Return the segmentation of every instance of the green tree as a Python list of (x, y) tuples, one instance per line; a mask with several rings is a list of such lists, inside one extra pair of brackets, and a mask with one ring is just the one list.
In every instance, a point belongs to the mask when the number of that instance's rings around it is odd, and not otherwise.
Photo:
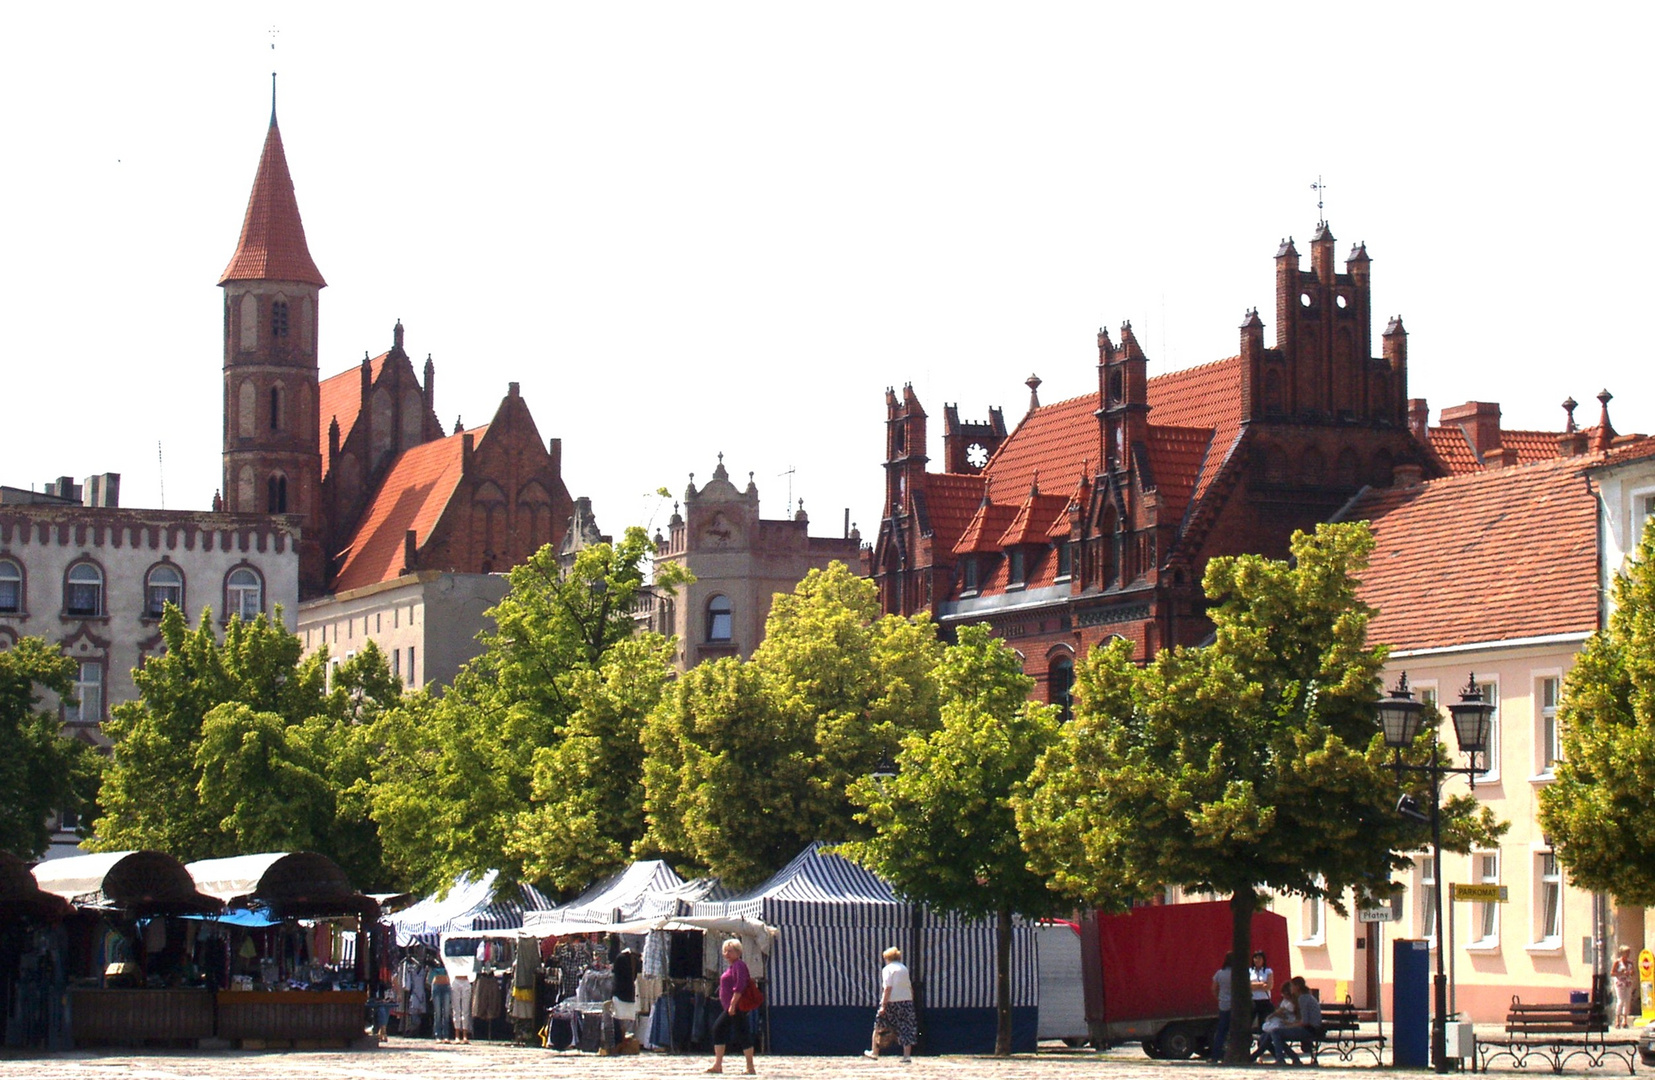
[[(1078, 673), (1075, 719), (1036, 768), (1029, 794), (1016, 800), (1018, 821), (1034, 868), (1070, 896), (1103, 907), (1119, 907), (1168, 885), (1230, 897), (1233, 954), (1249, 956), (1251, 917), (1260, 904), (1259, 888), (1326, 899), (1341, 912), (1344, 890), (1356, 887), (1388, 892), (1390, 872), (1409, 865), (1401, 853), (1426, 844), (1426, 829), (1394, 812), (1399, 789), (1373, 713), (1384, 651), (1365, 643), (1369, 612), (1356, 595), (1357, 580), (1373, 544), (1365, 524), (1320, 525), (1314, 535), (1294, 534), (1289, 562), (1250, 556), (1213, 559), (1203, 579), (1216, 636), (1208, 648), (1164, 648), (1148, 665), (1136, 665), (1124, 640), (1091, 653)], [(1501, 830), (1467, 796), (1444, 807), (1454, 836), (1490, 840)], [(1248, 993), (1244, 965), (1236, 965), (1232, 990), (1236, 1011), (1227, 1057), (1245, 1055)], [(1428, 759), (1435, 731), (1423, 733), (1408, 757), (1415, 763)], [(1405, 786), (1426, 798), (1426, 783), (1416, 778)]]
[(697, 665), (677, 681), (645, 729), (645, 783), (649, 830), (639, 853), (661, 854), (708, 868), (736, 888), (759, 883), (816, 836), (814, 775), (819, 759), (809, 716), (775, 710), (767, 699), (758, 667), (731, 656)]
[(68, 810), (88, 814), (97, 792), (101, 760), (86, 744), (62, 736), (60, 722), (54, 711), (38, 709), (43, 691), (72, 699), (76, 663), (39, 637), (25, 637), (0, 652), (0, 849), (31, 860), (43, 855), (51, 842), (47, 822), (53, 811)]
[(133, 673), (139, 697), (115, 706), (107, 730), (115, 745), (102, 794), (103, 813), (96, 825), (98, 848), (109, 851), (151, 847), (188, 860), (239, 853), (221, 827), (222, 808), (211, 808), (201, 802), (202, 767), (196, 757), (208, 714), (222, 704), (240, 704), (254, 714), (271, 714), (292, 725), (324, 711), (325, 652), (301, 659), (302, 643), (276, 619), (263, 614), (250, 621), (232, 617), (220, 643), (208, 610), (193, 631), (176, 608), (168, 606), (159, 624), (164, 649)]
[[(447, 691), (418, 693), (382, 718), (374, 734), (385, 750), (374, 763), (370, 805), (391, 865), (418, 888), (444, 888), (463, 872), (476, 876), (498, 868), (504, 881), (523, 880), (529, 861), (551, 871), (542, 851), (513, 840), (520, 813), (536, 804), (536, 751), (556, 746), (568, 732), (594, 679), (618, 686), (630, 677), (603, 674), (606, 659), (633, 636), (632, 607), (644, 580), (653, 546), (642, 529), (632, 526), (619, 544), (597, 544), (581, 550), (566, 572), (548, 545), (511, 571), (509, 592), (490, 613), (496, 628), (481, 635), (484, 651), (461, 671)], [(655, 588), (669, 592), (686, 578), (671, 564), (659, 568)], [(618, 653), (658, 670), (658, 646)], [(599, 778), (605, 784), (635, 785), (636, 776), (619, 773)]]
[(1539, 818), (1575, 885), (1612, 894), (1620, 904), (1643, 906), (1655, 904), (1655, 885), (1647, 870), (1655, 861), (1655, 811), (1649, 794), (1655, 790), (1655, 518), (1650, 519), (1628, 572), (1613, 583), (1615, 606), (1608, 623), (1588, 640), (1564, 682), (1558, 719), (1562, 727), (1562, 760), (1555, 765), (1555, 780), (1541, 789)]
[(665, 854), (704, 867), (734, 883), (749, 883), (776, 869), (809, 841), (854, 839), (864, 834), (848, 794), (849, 786), (899, 749), (903, 735), (936, 727), (935, 667), (941, 650), (930, 619), (880, 615), (874, 585), (835, 562), (827, 570), (811, 571), (792, 593), (775, 596), (762, 642), (746, 665), (730, 659), (687, 674), (646, 725), (646, 811), (650, 828), (639, 851)]
[(672, 641), (650, 634), (619, 642), (606, 652), (597, 670), (583, 670), (574, 675), (572, 696), (579, 703), (558, 742), (533, 750), (530, 808), (519, 812), (507, 841), (507, 853), (521, 859), (526, 876), (548, 880), (560, 890), (575, 889), (623, 866), (645, 831), (643, 721), (658, 705), (671, 673)]
[(933, 732), (909, 734), (903, 741), (895, 777), (863, 777), (851, 785), (852, 799), (864, 808), (859, 818), (875, 830), (870, 838), (841, 846), (844, 853), (887, 879), (902, 896), (930, 908), (997, 920), (996, 1055), (1011, 1053), (1011, 953), (1013, 912), (1034, 916), (1055, 913), (1062, 901), (1027, 864), (1012, 803), (1042, 754), (1059, 736), (1056, 708), (1027, 700), (1035, 681), (1023, 673), (1020, 660), (985, 624), (960, 628), (957, 644), (946, 648), (937, 671), (941, 726)]
[(96, 842), (104, 851), (150, 846), (188, 860), (271, 850), (312, 850), (331, 856), (361, 889), (388, 888), (377, 829), (366, 813), (369, 765), (379, 754), (371, 735), (377, 717), (401, 699), (401, 684), (389, 671), (385, 656), (371, 640), (333, 671), (332, 690), (327, 689), (327, 651), (301, 658), (302, 642), (275, 618), (230, 619), (220, 643), (208, 612), (193, 631), (170, 606), (160, 622), (165, 651), (134, 674), (140, 697), (115, 707), (109, 728), (116, 747)]

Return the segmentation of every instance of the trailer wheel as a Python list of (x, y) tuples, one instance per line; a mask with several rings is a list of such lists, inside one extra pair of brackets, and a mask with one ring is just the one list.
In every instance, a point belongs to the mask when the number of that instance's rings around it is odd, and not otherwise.
[(1156, 1040), (1144, 1040), (1142, 1043), (1142, 1048), (1147, 1056), (1153, 1059), (1160, 1059), (1164, 1057), (1160, 1043)]
[(1162, 1032), (1157, 1041), (1159, 1053), (1154, 1056), (1175, 1060), (1184, 1060), (1193, 1056), (1196, 1049), (1196, 1038), (1189, 1029), (1181, 1026), (1169, 1026)]

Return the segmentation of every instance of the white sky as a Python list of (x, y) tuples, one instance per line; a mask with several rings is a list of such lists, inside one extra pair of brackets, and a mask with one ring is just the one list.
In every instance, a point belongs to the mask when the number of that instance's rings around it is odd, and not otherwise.
[(61, 474), (123, 473), (123, 505), (159, 505), (158, 442), (164, 443), (166, 506), (205, 509), (220, 479), (222, 298), (215, 284), (237, 240), (268, 118), (270, 70), (281, 71), (279, 117), (312, 253), (327, 280), (320, 315), (323, 378), (386, 349), (399, 316), (416, 366), (434, 354), (439, 418), (482, 424), (517, 380), (544, 436), (561, 436), (570, 494), (592, 496), (606, 532), (671, 513), (647, 492), (709, 477), (720, 449), (738, 484), (755, 471), (767, 517), (783, 515), (790, 467), (817, 534), (838, 535), (846, 506), (871, 541), (883, 492), (883, 389), (912, 381), (931, 415), (935, 459), (945, 401), (977, 420), (996, 403), (1016, 422), (1036, 372), (1047, 403), (1095, 389), (1095, 328), (1131, 319), (1157, 373), (1231, 356), (1248, 305), (1273, 319), (1273, 251), (1291, 233), (1307, 258), (1320, 173), (1340, 256), (1364, 240), (1373, 259), (1375, 353), (1386, 316), (1401, 312), (1410, 335), (1410, 392), (1439, 408), (1474, 398), (1501, 402), (1507, 427), (1559, 428), (1568, 394), (1592, 423), (1604, 385), (1620, 431), (1655, 429), (1646, 329), (1655, 245), (1649, 182), (1651, 8), (1643, 5), (914, 4), (874, 3), (479, 5), (298, 4), (11, 5), (0, 19), (0, 115), (5, 416), (0, 482), (27, 487)]

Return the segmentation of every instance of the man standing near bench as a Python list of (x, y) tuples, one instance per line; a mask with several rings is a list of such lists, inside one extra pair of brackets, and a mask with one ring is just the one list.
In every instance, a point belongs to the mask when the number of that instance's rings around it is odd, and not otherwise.
[(1301, 1059), (1286, 1048), (1289, 1043), (1305, 1043), (1319, 1041), (1323, 1034), (1323, 1023), (1319, 1000), (1309, 992), (1306, 982), (1301, 976), (1295, 976), (1290, 980), (1296, 1001), (1298, 1020), (1294, 1026), (1277, 1028), (1266, 1033), (1269, 1039), (1275, 1062), (1279, 1064), (1289, 1055), (1294, 1065), (1301, 1064)]

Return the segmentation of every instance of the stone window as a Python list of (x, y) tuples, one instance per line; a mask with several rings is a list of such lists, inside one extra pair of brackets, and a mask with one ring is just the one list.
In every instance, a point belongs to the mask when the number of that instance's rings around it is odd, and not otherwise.
[(707, 606), (706, 633), (706, 640), (710, 642), (730, 642), (733, 638), (733, 616), (729, 598), (719, 593), (710, 599)]
[(84, 660), (79, 663), (74, 688), (75, 703), (65, 706), (65, 717), (69, 722), (98, 723), (102, 718), (103, 692), (103, 664), (96, 660)]
[(20, 614), (24, 609), (24, 591), (22, 570), (18, 563), (9, 559), (0, 559), (0, 614)]
[(97, 617), (103, 615), (103, 574), (97, 566), (89, 562), (80, 562), (71, 567), (65, 577), (64, 600), (64, 612), (70, 616)]
[(288, 302), (281, 300), (272, 302), (271, 311), (271, 337), (279, 338), (288, 336), (290, 322), (289, 307)]
[(145, 591), (145, 617), (158, 618), (163, 614), (165, 606), (169, 604), (182, 609), (184, 579), (180, 571), (171, 564), (163, 563), (151, 568), (147, 576)]
[(262, 612), (262, 580), (256, 571), (247, 567), (241, 567), (231, 571), (226, 580), (227, 617), (239, 616), (244, 620), (252, 620)]

